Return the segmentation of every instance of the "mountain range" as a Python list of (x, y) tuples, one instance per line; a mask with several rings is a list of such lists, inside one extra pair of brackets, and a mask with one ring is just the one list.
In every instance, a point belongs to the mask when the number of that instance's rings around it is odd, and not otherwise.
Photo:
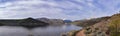
[(29, 18), (19, 19), (0, 19), (0, 26), (21, 26), (29, 28), (40, 27), (50, 25), (63, 25), (67, 22), (64, 22), (64, 20), (60, 19), (53, 19), (43, 18), (39, 18), (35, 19), (30, 17)]

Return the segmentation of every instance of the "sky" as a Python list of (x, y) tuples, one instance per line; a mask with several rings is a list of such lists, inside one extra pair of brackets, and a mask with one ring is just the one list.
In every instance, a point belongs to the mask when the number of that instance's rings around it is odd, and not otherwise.
[(106, 16), (110, 16), (114, 14), (119, 12), (120, 10), (120, 0), (0, 0), (0, 19), (14, 19), (25, 18), (29, 17), (38, 18), (44, 17), (54, 19), (63, 19), (74, 20), (87, 19), (101, 17)]

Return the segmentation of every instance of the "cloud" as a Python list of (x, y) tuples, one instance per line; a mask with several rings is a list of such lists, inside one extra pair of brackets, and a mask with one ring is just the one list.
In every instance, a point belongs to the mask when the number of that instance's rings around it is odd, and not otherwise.
[[(71, 16), (65, 14), (63, 11), (65, 10), (61, 9), (61, 8), (70, 9), (70, 8), (74, 8), (75, 4), (73, 4), (69, 2), (63, 2), (63, 3), (60, 3), (60, 6), (58, 5), (59, 3), (55, 3), (55, 2), (46, 2), (46, 1), (39, 1), (39, 0), (33, 1), (33, 0), (28, 0), (28, 1), (15, 1), (15, 2), (7, 2), (7, 3), (1, 4), (2, 6), (0, 6), (5, 8), (1, 8), (1, 12), (2, 13), (1, 16), (5, 16), (3, 18), (5, 17), (5, 18), (24, 18), (24, 17), (49, 17), (49, 18), (61, 18), (62, 20), (63, 18), (67, 18), (68, 19), (67, 17), (72, 18)], [(66, 3), (65, 5), (64, 3)], [(68, 5), (66, 5), (67, 3)], [(67, 6), (70, 5), (70, 6)], [(70, 3), (70, 4), (69, 3)]]
[(52, 18), (67, 19), (75, 20), (88, 18), (95, 17), (100, 17), (114, 14), (115, 13), (117, 12), (114, 12), (119, 10), (120, 9), (115, 7), (120, 4), (119, 3), (118, 1), (120, 0), (114, 1), (110, 0), (112, 1), (101, 0), (95, 1), (97, 0), (13, 0), (11, 1), (7, 1), (3, 3), (4, 2), (0, 2), (1, 3), (0, 6), (0, 18), (21, 18), (32, 17), (36, 18), (43, 17)]

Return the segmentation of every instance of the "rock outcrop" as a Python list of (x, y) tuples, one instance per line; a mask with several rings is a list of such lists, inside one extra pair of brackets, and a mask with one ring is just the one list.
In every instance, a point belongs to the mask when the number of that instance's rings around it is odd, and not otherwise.
[(50, 22), (51, 24), (50, 19), (46, 18), (37, 18), (37, 20), (45, 22), (50, 24)]

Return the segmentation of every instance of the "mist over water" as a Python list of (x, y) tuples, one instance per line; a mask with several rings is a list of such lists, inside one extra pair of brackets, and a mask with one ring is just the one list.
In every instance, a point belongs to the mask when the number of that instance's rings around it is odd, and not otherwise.
[(40, 27), (34, 28), (30, 30), (26, 29), (28, 28), (21, 27), (17, 27), (13, 26), (15, 27), (7, 26), (1, 26), (0, 29), (0, 36), (27, 36), (31, 33), (33, 34), (31, 35), (38, 36), (59, 36), (63, 33), (68, 32), (72, 30), (80, 30), (82, 28), (74, 25), (63, 25), (61, 26), (54, 26)]

